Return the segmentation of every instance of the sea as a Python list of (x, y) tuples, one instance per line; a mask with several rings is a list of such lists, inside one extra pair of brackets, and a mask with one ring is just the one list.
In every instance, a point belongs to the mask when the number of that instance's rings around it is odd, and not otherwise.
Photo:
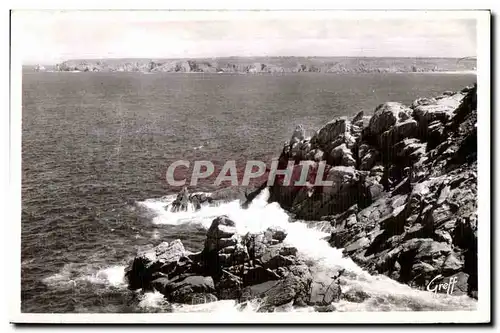
[[(448, 296), (411, 288), (380, 275), (369, 275), (348, 258), (342, 257), (342, 250), (328, 246), (328, 234), (314, 223), (294, 220), (276, 203), (267, 204), (268, 191), (263, 191), (245, 211), (234, 201), (195, 211), (172, 213), (163, 208), (174, 199), (179, 188), (168, 185), (165, 175), (168, 165), (177, 160), (210, 160), (219, 169), (228, 160), (235, 160), (239, 169), (249, 160), (268, 161), (277, 156), (297, 125), (302, 123), (308, 136), (335, 117), (356, 115), (360, 110), (371, 116), (376, 106), (389, 100), (410, 104), (417, 98), (436, 96), (447, 90), (455, 91), (476, 83), (476, 75), (468, 73), (319, 74), (313, 73), (246, 75), (234, 74), (102, 73), (36, 72), (24, 71), (22, 79), (22, 165), (21, 312), (35, 313), (225, 312), (258, 311), (258, 303), (241, 308), (233, 299), (198, 305), (167, 304), (160, 293), (128, 290), (124, 276), (125, 270), (140, 248), (180, 239), (187, 249), (194, 252), (202, 249), (207, 228), (215, 217), (225, 214), (235, 221), (239, 232), (258, 231), (277, 224), (289, 232), (285, 242), (298, 248), (300, 254), (322, 272), (339, 266), (350, 272), (351, 278), (345, 288), (358, 288), (372, 296), (361, 304), (343, 300), (336, 304), (337, 311), (474, 310), (477, 302), (466, 296)], [(218, 188), (208, 179), (188, 188), (192, 192), (212, 192)], [(314, 311), (314, 308), (290, 308), (286, 311)]]

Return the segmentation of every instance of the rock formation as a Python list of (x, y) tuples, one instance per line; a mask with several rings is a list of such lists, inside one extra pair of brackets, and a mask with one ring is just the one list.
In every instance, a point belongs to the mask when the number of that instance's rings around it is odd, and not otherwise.
[[(414, 287), (424, 288), (438, 275), (457, 278), (458, 284), (453, 295), (466, 294), (477, 299), (477, 108), (476, 85), (455, 93), (448, 92), (435, 98), (416, 100), (411, 106), (390, 102), (379, 105), (370, 118), (361, 112), (352, 118), (343, 117), (330, 121), (310, 138), (306, 138), (303, 126), (297, 126), (289, 142), (285, 144), (279, 159), (279, 168), (284, 170), (289, 161), (295, 161), (291, 186), (284, 185), (283, 175), (276, 176), (274, 184), (269, 189), (269, 202), (277, 202), (297, 218), (330, 223), (332, 230), (329, 242), (370, 273), (383, 274)], [(287, 232), (279, 228), (270, 228), (263, 232), (240, 235), (234, 222), (226, 216), (219, 216), (213, 220), (207, 232), (203, 250), (197, 253), (187, 252), (179, 240), (169, 243), (165, 242), (140, 252), (128, 268), (126, 275), (130, 289), (156, 290), (164, 294), (168, 302), (195, 304), (233, 298), (244, 304), (249, 300), (260, 299), (259, 311), (276, 311), (285, 306), (314, 306), (317, 311), (335, 311), (335, 303), (342, 299), (351, 302), (362, 302), (371, 296), (362, 290), (350, 289), (343, 292), (340, 283), (341, 270), (337, 275), (320, 274), (297, 254), (297, 249), (286, 245)], [(268, 184), (264, 184), (252, 192), (239, 189), (221, 189), (208, 197), (197, 194), (191, 195), (184, 188), (169, 209), (184, 210), (192, 203), (196, 210), (202, 204), (213, 204), (220, 200), (239, 200), (245, 208)], [(304, 166), (300, 161), (309, 161), (311, 165), (306, 184), (294, 185)], [(332, 182), (331, 186), (314, 186), (318, 179)]]
[(222, 188), (209, 194), (203, 193), (196, 193), (190, 194), (186, 186), (179, 191), (175, 200), (170, 204), (165, 207), (165, 209), (173, 212), (184, 211), (191, 209), (195, 211), (200, 209), (206, 205), (215, 206), (221, 203), (228, 202), (235, 200), (239, 200), (245, 207), (264, 187), (256, 190), (253, 185), (251, 185), (244, 187), (232, 187)]
[(243, 303), (249, 300), (258, 299), (262, 302), (259, 311), (273, 311), (278, 307), (287, 304), (298, 306), (309, 305), (323, 307), (322, 311), (333, 310), (333, 307), (323, 308), (340, 299), (341, 291), (337, 276), (320, 276), (313, 278), (308, 265), (297, 256), (297, 248), (286, 246), (283, 242), (287, 235), (285, 231), (279, 228), (270, 228), (263, 232), (240, 235), (236, 232), (235, 223), (225, 215), (214, 219), (207, 232), (204, 248), (201, 252), (193, 253), (186, 251), (179, 239), (170, 243), (164, 242), (155, 247), (150, 247), (140, 252), (127, 269), (126, 276), (130, 289), (155, 290), (163, 294), (169, 302), (192, 304), (197, 304), (226, 299), (233, 299)]

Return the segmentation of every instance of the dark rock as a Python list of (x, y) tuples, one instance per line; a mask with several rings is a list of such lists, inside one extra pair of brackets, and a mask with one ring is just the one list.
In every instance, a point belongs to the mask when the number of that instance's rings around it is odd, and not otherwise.
[(266, 188), (267, 188), (267, 181), (263, 183), (257, 188), (251, 190), (245, 194), (245, 200), (242, 204), (242, 208), (246, 209), (247, 208), (248, 208), (254, 199)]
[(189, 197), (189, 200), (193, 206), (195, 210), (197, 210), (201, 209), (202, 206), (206, 204), (212, 204), (214, 200), (213, 199), (212, 197), (206, 195), (206, 194), (200, 193), (202, 194), (194, 194)]
[(176, 262), (180, 259), (188, 254), (183, 245), (181, 241), (178, 239), (170, 243), (164, 242), (159, 245), (155, 248), (156, 259), (164, 263), (172, 262)]
[(207, 236), (204, 249), (208, 252), (214, 251), (218, 251), (222, 248), (226, 246), (234, 245), (236, 242), (236, 240), (229, 240), (236, 232), (235, 223), (226, 216), (221, 216), (215, 219), (214, 219), (210, 227), (207, 232)]
[(157, 272), (163, 271), (168, 274), (171, 271), (166, 271), (167, 266), (170, 270), (174, 270), (177, 263), (181, 258), (189, 254), (184, 248), (180, 240), (176, 240), (171, 243), (164, 242), (160, 244), (155, 248), (150, 248), (140, 252), (127, 270), (125, 274), (129, 284), (129, 289), (137, 289), (141, 288), (146, 289), (150, 289), (153, 278), (153, 274)]
[(349, 131), (351, 124), (349, 120), (345, 118), (339, 118), (341, 119), (336, 119), (332, 121), (327, 124), (322, 128), (320, 130), (317, 134), (316, 139), (320, 147), (324, 146), (333, 141), (340, 135), (345, 133)]
[(292, 135), (292, 137), (290, 141), (290, 143), (303, 141), (305, 137), (305, 131), (302, 125), (298, 125)]
[(243, 300), (258, 298), (262, 299), (263, 303), (261, 306), (264, 311), (268, 310), (271, 311), (277, 306), (283, 305), (292, 302), (292, 304), (303, 302), (303, 298), (307, 295), (309, 281), (291, 274), (284, 279), (279, 281), (270, 281), (248, 287), (243, 290)]
[(397, 123), (407, 121), (410, 117), (411, 111), (412, 110), (400, 103), (392, 102), (388, 102), (378, 106), (375, 110), (374, 114), (370, 120), (369, 127), (370, 133), (373, 135), (378, 135), (388, 130)]
[(363, 123), (364, 113), (362, 110), (355, 115), (351, 121), (352, 124), (361, 127), (363, 127)]
[(183, 187), (183, 188), (178, 194), (176, 198), (172, 203), (169, 209), (173, 212), (183, 211), (187, 211), (190, 203), (188, 189), (187, 191), (187, 187)]
[(271, 238), (274, 239), (279, 240), (277, 241), (281, 242), (286, 238), (287, 234), (286, 230), (280, 227), (278, 227), (274, 226), (267, 229), (266, 232), (271, 233)]
[(250, 268), (247, 272), (243, 274), (243, 285), (248, 286), (265, 282), (270, 281), (279, 280), (280, 277), (274, 272), (272, 270), (265, 268), (261, 266)]
[(196, 305), (197, 304), (204, 304), (218, 301), (218, 299), (214, 294), (210, 293), (192, 293), (194, 294), (185, 295), (182, 299), (184, 304)]
[(154, 265), (156, 261), (156, 256), (155, 252), (150, 250), (138, 254), (138, 255), (133, 261), (127, 270), (125, 274), (129, 284), (129, 288), (133, 290), (141, 288), (148, 285), (151, 281), (154, 270)]
[(355, 289), (350, 289), (342, 294), (342, 299), (343, 299), (349, 302), (356, 303), (361, 303), (370, 298), (370, 295), (369, 295), (365, 292), (361, 290)]
[(360, 162), (359, 169), (362, 170), (370, 170), (375, 164), (380, 155), (378, 151), (376, 149), (372, 148), (365, 144), (364, 144), (360, 146), (359, 151)]
[[(410, 119), (399, 123), (398, 123), (390, 129), (382, 133), (379, 137), (379, 146), (384, 154), (389, 154), (393, 151), (393, 146), (398, 142), (406, 138), (414, 137), (417, 133), (417, 121)], [(388, 157), (386, 160), (390, 160)]]

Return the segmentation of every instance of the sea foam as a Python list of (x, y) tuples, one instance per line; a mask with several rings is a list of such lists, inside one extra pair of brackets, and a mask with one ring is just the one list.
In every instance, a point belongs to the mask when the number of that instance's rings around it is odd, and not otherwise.
[[(142, 206), (152, 211), (154, 215), (153, 224), (178, 224), (194, 223), (201, 224), (204, 228), (208, 228), (217, 216), (226, 215), (235, 222), (237, 233), (243, 235), (249, 232), (256, 232), (263, 231), (272, 226), (278, 226), (284, 228), (288, 233), (283, 243), (297, 248), (299, 255), (308, 262), (315, 274), (332, 274), (340, 269), (350, 272), (346, 276), (346, 285), (342, 286), (343, 292), (353, 287), (363, 291), (372, 296), (360, 304), (343, 300), (335, 304), (338, 311), (388, 311), (429, 310), (466, 310), (475, 309), (477, 302), (473, 299), (466, 296), (449, 296), (445, 294), (437, 294), (422, 290), (414, 289), (382, 275), (371, 275), (360, 267), (349, 258), (344, 256), (341, 249), (331, 247), (327, 240), (329, 234), (301, 221), (292, 221), (289, 215), (276, 203), (268, 203), (269, 191), (264, 189), (253, 201), (247, 209), (243, 209), (238, 201), (234, 201), (213, 206), (203, 206), (198, 212), (191, 208), (187, 211), (174, 213), (166, 210), (165, 206), (175, 200), (175, 195), (168, 196), (160, 200), (151, 199), (138, 203)], [(178, 306), (175, 311), (221, 311), (220, 309), (234, 308), (238, 312), (242, 307), (233, 302), (220, 301), (198, 306)], [(257, 311), (258, 307), (254, 305), (244, 311)], [(310, 311), (312, 308), (303, 308), (296, 311)]]

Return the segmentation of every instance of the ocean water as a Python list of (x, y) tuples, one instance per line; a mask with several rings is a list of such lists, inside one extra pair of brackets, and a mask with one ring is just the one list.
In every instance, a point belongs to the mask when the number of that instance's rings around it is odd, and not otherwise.
[[(311, 132), (337, 116), (353, 115), (362, 110), (370, 115), (377, 105), (386, 101), (398, 101), (409, 104), (416, 98), (436, 95), (446, 90), (458, 90), (475, 82), (475, 75), (423, 74), (369, 74), (347, 75), (324, 74), (250, 75), (103, 73), (23, 73), (22, 154), (22, 232), (21, 311), (26, 312), (149, 312), (168, 311), (160, 294), (128, 291), (124, 280), (124, 269), (141, 246), (180, 239), (191, 252), (201, 250), (206, 230), (214, 216), (227, 214), (235, 220), (240, 231), (259, 230), (277, 223), (288, 230), (287, 242), (298, 248), (300, 253), (314, 263), (318, 272), (326, 274), (337, 265), (353, 273), (347, 288), (361, 288), (373, 296), (362, 304), (342, 302), (336, 307), (341, 311), (375, 311), (473, 308), (476, 302), (466, 297), (447, 297), (414, 290), (382, 276), (369, 276), (347, 258), (342, 258), (341, 251), (330, 247), (325, 240), (328, 235), (301, 221), (291, 222), (287, 214), (276, 204), (267, 205), (265, 191), (245, 212), (235, 202), (204, 208), (199, 212), (167, 213), (161, 207), (173, 198), (178, 188), (169, 187), (165, 179), (165, 170), (174, 160), (211, 160), (219, 170), (227, 159), (236, 160), (239, 166), (251, 159), (267, 161), (279, 154), (284, 141), (288, 140), (296, 125), (301, 124)], [(242, 311), (231, 300), (197, 306), (174, 305), (173, 311)], [(209, 192), (215, 189), (210, 179), (189, 190)], [(243, 311), (255, 311), (259, 305), (254, 303)]]

